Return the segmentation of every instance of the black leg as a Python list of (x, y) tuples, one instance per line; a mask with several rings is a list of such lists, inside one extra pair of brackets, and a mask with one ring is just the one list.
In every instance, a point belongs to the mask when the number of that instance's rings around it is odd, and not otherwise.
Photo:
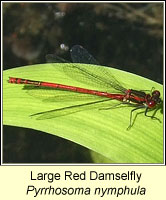
[[(145, 108), (145, 105), (141, 105), (137, 107), (132, 110), (131, 109), (130, 116), (130, 123), (127, 129), (128, 130), (133, 126), (132, 121), (132, 113), (136, 110), (140, 109)], [(134, 123), (134, 122), (133, 121), (133, 123)]]
[(148, 106), (145, 111), (145, 116), (148, 117), (152, 118), (153, 119), (158, 120), (161, 124), (161, 120), (156, 117), (152, 115), (153, 116), (147, 115), (148, 110)]

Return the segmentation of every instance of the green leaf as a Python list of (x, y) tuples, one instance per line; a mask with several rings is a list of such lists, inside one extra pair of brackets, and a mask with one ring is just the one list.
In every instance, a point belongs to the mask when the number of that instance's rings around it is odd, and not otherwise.
[[(52, 82), (93, 89), (96, 87), (90, 87), (88, 83), (82, 83), (77, 80), (73, 79), (66, 75), (62, 69), (72, 64), (42, 64), (16, 68), (14, 69), (3, 71), (3, 121), (4, 125), (16, 126), (30, 128), (46, 132), (69, 140), (88, 148), (106, 157), (115, 163), (163, 163), (163, 124), (144, 115), (144, 109), (135, 111), (133, 120), (135, 118), (133, 127), (129, 130), (126, 130), (129, 124), (130, 113), (133, 108), (126, 106), (114, 107), (114, 109), (104, 109), (119, 103), (117, 100), (113, 100), (106, 102), (94, 104), (95, 105), (90, 104), (86, 106), (74, 107), (74, 110), (68, 111), (63, 115), (54, 112), (54, 114), (48, 113), (45, 115), (30, 116), (36, 113), (43, 112), (60, 108), (82, 104), (82, 95), (75, 102), (71, 92), (57, 90), (48, 92), (49, 94), (47, 99), (47, 90), (35, 89), (37, 90), (25, 89), (22, 84), (17, 85), (8, 83), (9, 77), (15, 77), (27, 79)], [(128, 88), (146, 90), (151, 90), (153, 86), (162, 93), (162, 85), (152, 81), (133, 74), (110, 68), (106, 68), (106, 70), (111, 71), (114, 76)], [(162, 113), (160, 108), (154, 115), (162, 121)], [(88, 95), (85, 94), (85, 98), (89, 102), (95, 101), (95, 98), (100, 101), (100, 97), (95, 96), (91, 99), (88, 99)], [(76, 65), (82, 67), (87, 67), (92, 70), (97, 66), (80, 64)], [(154, 110), (147, 113), (153, 116)], [(53, 115), (52, 118), (48, 118), (49, 114)], [(53, 98), (56, 92), (57, 97)], [(69, 94), (69, 99), (67, 102), (67, 97)]]

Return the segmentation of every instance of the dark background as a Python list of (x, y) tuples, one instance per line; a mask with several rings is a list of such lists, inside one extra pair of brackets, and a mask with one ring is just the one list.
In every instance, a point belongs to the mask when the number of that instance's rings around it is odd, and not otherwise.
[[(63, 58), (71, 61), (69, 50), (73, 45), (77, 44), (81, 45), (85, 48), (103, 65), (110, 66), (140, 75), (161, 83), (163, 78), (163, 3), (134, 3), (130, 4), (124, 3), (38, 3), (3, 3), (3, 70), (21, 66), (46, 62), (45, 58), (46, 54), (55, 53)], [(34, 130), (15, 127), (3, 126), (3, 163), (51, 163), (94, 162), (89, 150), (64, 139)]]

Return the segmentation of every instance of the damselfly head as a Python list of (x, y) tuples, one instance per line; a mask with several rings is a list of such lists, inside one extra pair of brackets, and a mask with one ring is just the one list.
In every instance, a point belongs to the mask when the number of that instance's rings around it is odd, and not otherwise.
[(158, 90), (154, 90), (152, 93), (152, 97), (153, 96), (159, 97), (160, 96), (160, 92)]
[(158, 90), (154, 90), (152, 93), (152, 100), (156, 102), (156, 104), (160, 104), (161, 103), (160, 92)]

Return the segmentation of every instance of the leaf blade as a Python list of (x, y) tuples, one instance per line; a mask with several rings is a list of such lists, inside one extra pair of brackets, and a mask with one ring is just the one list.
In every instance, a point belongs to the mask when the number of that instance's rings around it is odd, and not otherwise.
[[(163, 163), (163, 129), (162, 124), (145, 117), (143, 113), (138, 115), (134, 125), (130, 131), (126, 131), (129, 122), (130, 108), (121, 108), (109, 110), (98, 110), (96, 109), (79, 112), (73, 114), (46, 120), (37, 120), (34, 118), (28, 117), (32, 114), (57, 108), (66, 107), (66, 102), (47, 103), (27, 94), (26, 91), (22, 90), (23, 86), (7, 83), (8, 76), (13, 76), (30, 79), (47, 81), (79, 86), (88, 87), (88, 85), (83, 85), (76, 81), (71, 79), (65, 75), (61, 69), (62, 66), (67, 64), (45, 64), (43, 65), (37, 65), (22, 67), (4, 71), (4, 78), (3, 91), (4, 89), (3, 102), (4, 124), (29, 128), (40, 130), (52, 134), (62, 137), (77, 143), (95, 151), (117, 163)], [(119, 77), (120, 81), (124, 82), (129, 88), (138, 89), (141, 85), (141, 89), (151, 89), (152, 86), (162, 91), (162, 86), (154, 82), (132, 74), (113, 69), (107, 69), (113, 71), (114, 75)], [(162, 114), (158, 111), (155, 115), (162, 120)], [(73, 103), (69, 101), (68, 105), (73, 105)], [(136, 88), (132, 87), (133, 83)], [(87, 67), (95, 67), (90, 65)]]

